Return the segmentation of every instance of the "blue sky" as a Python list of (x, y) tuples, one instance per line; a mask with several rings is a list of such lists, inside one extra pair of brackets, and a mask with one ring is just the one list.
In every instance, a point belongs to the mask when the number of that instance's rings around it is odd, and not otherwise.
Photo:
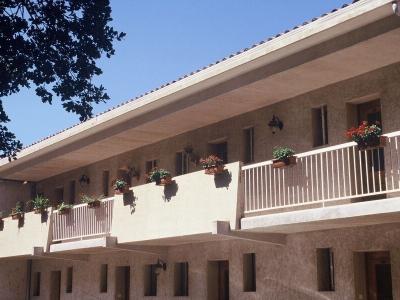
[[(174, 79), (251, 45), (338, 7), (351, 0), (278, 0), (173, 0), (111, 0), (115, 28), (127, 33), (126, 38), (115, 45), (116, 55), (109, 59), (104, 59), (99, 62), (104, 74), (95, 80), (106, 87), (111, 100), (95, 107), (95, 112), (98, 113)], [(26, 146), (39, 139), (78, 122), (76, 115), (65, 112), (57, 101), (52, 105), (42, 104), (32, 89), (22, 91), (3, 100), (7, 112), (12, 120), (8, 126)]]

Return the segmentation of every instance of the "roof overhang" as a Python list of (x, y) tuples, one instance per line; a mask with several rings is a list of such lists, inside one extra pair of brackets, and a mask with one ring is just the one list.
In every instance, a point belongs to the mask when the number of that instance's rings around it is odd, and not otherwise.
[(0, 177), (21, 180), (38, 181), (131, 150), (201, 127), (299, 95), (318, 88), (372, 71), (400, 61), (400, 19), (393, 14), (390, 0), (362, 0), (342, 9), (257, 46), (157, 90), (138, 99), (127, 103), (24, 149), (20, 152), (16, 161), (10, 162), (6, 159), (0, 160)]

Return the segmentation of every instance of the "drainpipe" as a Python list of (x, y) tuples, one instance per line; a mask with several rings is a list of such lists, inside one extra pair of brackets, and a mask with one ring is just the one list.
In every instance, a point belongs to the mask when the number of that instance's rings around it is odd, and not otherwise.
[(32, 266), (32, 259), (28, 259), (27, 262), (27, 266), (26, 283), (26, 293), (25, 298), (26, 300), (30, 300), (31, 298), (31, 284)]
[(394, 14), (397, 14), (395, 15), (400, 16), (400, 0), (397, 0), (392, 2), (392, 7)]

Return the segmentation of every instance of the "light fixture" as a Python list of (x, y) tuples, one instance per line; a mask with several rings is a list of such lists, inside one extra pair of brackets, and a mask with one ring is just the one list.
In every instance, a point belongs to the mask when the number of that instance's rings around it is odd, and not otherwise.
[(282, 130), (284, 125), (283, 123), (277, 116), (273, 115), (272, 119), (268, 124), (268, 125), (271, 129), (272, 133), (275, 134), (277, 129)]
[(167, 268), (167, 266), (166, 262), (159, 258), (156, 264), (155, 263), (155, 268), (164, 270), (164, 272)]
[(90, 179), (87, 175), (83, 174), (80, 178), (79, 181), (79, 183), (81, 186), (85, 185), (89, 185), (90, 183)]

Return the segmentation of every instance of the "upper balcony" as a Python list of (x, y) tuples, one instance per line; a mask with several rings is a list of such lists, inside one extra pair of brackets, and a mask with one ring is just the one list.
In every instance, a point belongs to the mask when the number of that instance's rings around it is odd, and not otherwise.
[(268, 228), (271, 232), (293, 232), (382, 223), (400, 222), (400, 206), (397, 197), (400, 192), (400, 131), (387, 134), (386, 146), (363, 150), (359, 150), (356, 143), (352, 142), (302, 153), (297, 155), (296, 164), (283, 168), (273, 168), (273, 161), (267, 161), (243, 167), (244, 185), (245, 217), (242, 221), (242, 229)]

